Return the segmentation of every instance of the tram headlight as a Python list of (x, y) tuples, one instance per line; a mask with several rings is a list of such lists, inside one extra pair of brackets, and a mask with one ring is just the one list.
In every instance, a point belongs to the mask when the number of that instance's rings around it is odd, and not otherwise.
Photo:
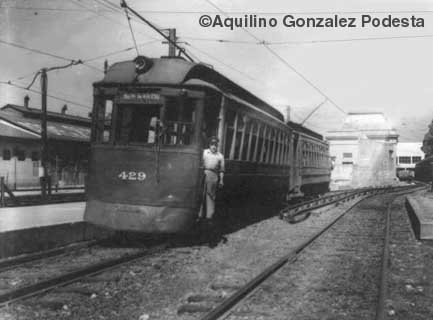
[(141, 74), (146, 72), (152, 67), (153, 63), (154, 62), (150, 59), (144, 56), (137, 56), (134, 60), (136, 72), (137, 74)]

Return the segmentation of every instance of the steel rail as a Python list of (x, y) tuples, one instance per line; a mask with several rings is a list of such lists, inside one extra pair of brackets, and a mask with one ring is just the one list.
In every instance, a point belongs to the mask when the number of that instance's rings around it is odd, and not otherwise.
[[(222, 303), (205, 315), (199, 320), (215, 320), (226, 314), (236, 305), (245, 298), (262, 283), (287, 263), (295, 261), (298, 255), (314, 241), (334, 225), (348, 212), (360, 202), (357, 202), (344, 211), (321, 230), (306, 240), (297, 247), (279, 259), (251, 280), (241, 288), (222, 302)], [(363, 200), (378, 194), (376, 192), (368, 195)], [(423, 189), (424, 187), (416, 189)], [(413, 186), (408, 188), (414, 188)]]
[(295, 217), (304, 214), (309, 214), (312, 210), (324, 207), (335, 203), (352, 199), (357, 196), (360, 196), (370, 194), (377, 194), (383, 192), (396, 192), (399, 190), (405, 190), (409, 189), (416, 188), (416, 186), (398, 186), (394, 187), (368, 188), (355, 189), (335, 195), (330, 195), (320, 198), (300, 203), (293, 206), (287, 207), (281, 210), (279, 214), (280, 218), (289, 222), (290, 223), (297, 223), (306, 219), (295, 220)]
[(107, 239), (102, 239), (100, 240), (94, 240), (76, 243), (71, 245), (61, 247), (30, 254), (22, 255), (15, 257), (2, 259), (0, 262), (0, 272), (3, 272), (13, 267), (16, 267), (26, 263), (32, 262), (55, 256), (59, 256), (66, 253), (76, 250), (91, 247), (103, 243)]
[(12, 290), (0, 295), (0, 307), (4, 306), (10, 303), (25, 299), (48, 291), (60, 287), (70, 284), (86, 277), (93, 276), (101, 273), (141, 259), (166, 248), (168, 244), (162, 244), (150, 249), (142, 251), (138, 253), (119, 258), (106, 261), (86, 267), (55, 277), (27, 286)]
[[(377, 320), (383, 320), (386, 318), (385, 313), (385, 302), (388, 290), (387, 289), (388, 272), (390, 261), (390, 231), (391, 211), (393, 203), (397, 197), (401, 195), (400, 193), (391, 200), (387, 207), (386, 214), (386, 218), (384, 243), (384, 247), (382, 255), (382, 262), (380, 276), (379, 292), (378, 297), (378, 301), (375, 318)], [(424, 186), (403, 194), (406, 194), (416, 192), (428, 188), (428, 186)]]

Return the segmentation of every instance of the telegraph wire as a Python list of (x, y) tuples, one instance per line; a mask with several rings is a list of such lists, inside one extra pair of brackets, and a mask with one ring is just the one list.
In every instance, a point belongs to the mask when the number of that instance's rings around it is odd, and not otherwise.
[[(262, 44), (272, 55), (285, 65), (299, 76), (306, 82), (311, 86), (330, 102), (339, 110), (345, 114), (347, 114), (347, 112), (333, 101), (333, 100), (307, 78), (277, 53), (271, 48), (268, 46), (264, 40), (262, 40), (249, 31), (248, 29), (242, 28), (242, 29), (252, 37)], [(213, 3), (209, 0), (205, 0), (207, 3), (211, 5), (224, 15), (228, 17), (226, 13)]]
[(21, 45), (3, 40), (0, 39), (0, 43), (14, 47), (37, 53), (43, 55), (62, 60), (67, 61), (72, 61), (73, 59), (66, 58), (58, 55), (53, 54), (36, 49), (31, 48)]
[[(62, 98), (49, 94), (47, 94), (47, 96), (53, 99), (64, 102), (69, 103), (76, 106), (84, 108), (89, 110), (93, 109), (91, 107), (74, 101), (67, 99)], [(27, 88), (13, 83), (9, 81), (10, 82), (4, 81), (0, 81), (0, 84), (12, 86), (17, 88), (35, 93), (40, 94), (42, 94), (42, 92), (30, 88), (30, 89)]]
[[(134, 50), (134, 47), (130, 47), (120, 50), (118, 50), (102, 55), (86, 59), (81, 60), (84, 66), (87, 63), (91, 62), (111, 56), (125, 52), (129, 51)], [(19, 81), (20, 81), (27, 78), (31, 76), (34, 76), (36, 71), (30, 73), (13, 79), (14, 80), (8, 80), (12, 82)], [(160, 42), (160, 40), (150, 40), (152, 41), (145, 42), (138, 45), (140, 47), (153, 43), (158, 42)], [(97, 71), (103, 72), (103, 70), (96, 67), (94, 67)], [(91, 65), (86, 65), (89, 66)]]
[[(97, 60), (105, 58), (122, 53), (130, 51), (136, 49), (133, 47), (129, 47), (121, 50), (118, 50), (102, 55), (87, 59), (85, 59), (82, 61), (88, 62)], [(142, 47), (142, 46), (158, 42), (160, 42), (160, 40), (152, 40), (150, 41), (138, 44), (138, 47)]]

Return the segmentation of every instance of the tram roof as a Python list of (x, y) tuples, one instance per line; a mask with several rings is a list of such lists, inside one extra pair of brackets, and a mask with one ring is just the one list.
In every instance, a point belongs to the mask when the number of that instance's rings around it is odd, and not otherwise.
[[(106, 74), (102, 81), (95, 83), (95, 85), (110, 84), (131, 84), (135, 83), (140, 84), (177, 85), (183, 85), (189, 80), (194, 79), (201, 80), (214, 86), (223, 92), (232, 94), (248, 102), (284, 122), (283, 115), (277, 110), (267, 103), (208, 66), (200, 63), (192, 63), (180, 58), (166, 58), (151, 58), (152, 64), (149, 70), (137, 76), (135, 61), (126, 61), (115, 63), (108, 69)], [(212, 88), (212, 86), (204, 85), (203, 86)]]

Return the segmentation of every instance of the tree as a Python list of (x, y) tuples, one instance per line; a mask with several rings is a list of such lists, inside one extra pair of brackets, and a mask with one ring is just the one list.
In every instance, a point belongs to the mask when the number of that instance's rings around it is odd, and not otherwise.
[(426, 157), (433, 155), (433, 120), (428, 127), (429, 127), (429, 131), (425, 134), (423, 142), (423, 145), (421, 149), (424, 152)]

